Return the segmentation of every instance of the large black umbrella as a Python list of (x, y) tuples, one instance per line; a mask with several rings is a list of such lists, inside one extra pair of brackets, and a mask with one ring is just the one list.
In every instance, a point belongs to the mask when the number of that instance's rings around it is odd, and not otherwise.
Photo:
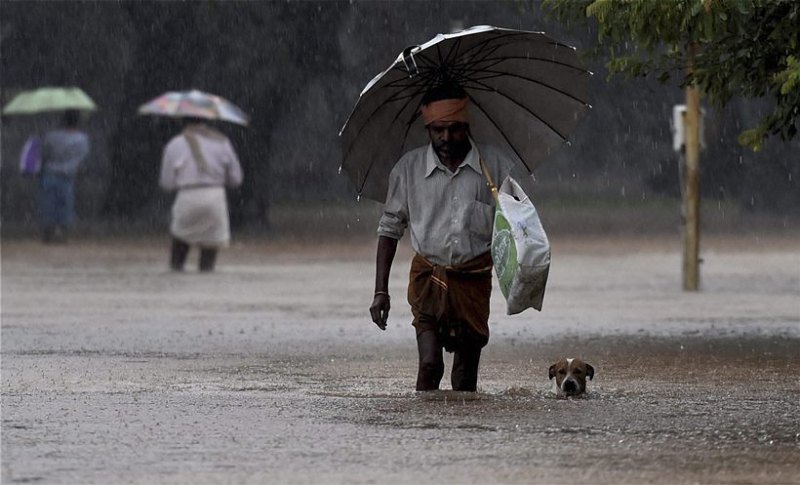
[(378, 201), (385, 201), (390, 170), (405, 151), (429, 142), (419, 112), (421, 98), (432, 87), (447, 82), (460, 84), (466, 91), (471, 103), (470, 111), (472, 135), (479, 142), (503, 146), (530, 172), (554, 150), (568, 142), (568, 134), (575, 128), (580, 117), (588, 108), (588, 86), (591, 73), (580, 66), (574, 49), (540, 32), (521, 31), (487, 26), (478, 26), (450, 34), (439, 34), (424, 45), (406, 48), (388, 69), (377, 76), (365, 87), (341, 131), (343, 158), (341, 169), (348, 173), (361, 195)]

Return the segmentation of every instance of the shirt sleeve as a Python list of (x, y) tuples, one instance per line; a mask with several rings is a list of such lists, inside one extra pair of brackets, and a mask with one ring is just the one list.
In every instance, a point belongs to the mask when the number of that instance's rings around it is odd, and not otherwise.
[(388, 192), (382, 215), (379, 221), (377, 233), (380, 236), (384, 236), (399, 240), (403, 235), (408, 224), (408, 212), (407, 182), (404, 171), (402, 168), (403, 164), (399, 161), (392, 170), (390, 174)]

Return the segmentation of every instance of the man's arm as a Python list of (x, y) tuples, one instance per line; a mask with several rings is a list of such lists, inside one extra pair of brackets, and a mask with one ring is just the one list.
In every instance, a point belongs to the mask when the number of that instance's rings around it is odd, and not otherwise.
[(398, 244), (398, 240), (387, 236), (379, 236), (377, 251), (376, 266), (375, 295), (370, 310), (372, 320), (381, 330), (385, 330), (390, 308), (390, 299), (388, 289), (388, 285), (391, 268)]

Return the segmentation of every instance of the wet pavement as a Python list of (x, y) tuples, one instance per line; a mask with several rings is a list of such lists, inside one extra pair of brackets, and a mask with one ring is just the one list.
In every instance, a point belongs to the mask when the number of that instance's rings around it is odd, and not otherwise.
[[(553, 240), (554, 258), (543, 312), (506, 317), (499, 292), (492, 296), (492, 338), (483, 355), (478, 394), (445, 391), (415, 394), (416, 351), (403, 294), (409, 259), (408, 248), (401, 248), (390, 283), (394, 306), (386, 333), (367, 322), (375, 259), (372, 242), (324, 246), (240, 242), (221, 255), (219, 271), (211, 275), (166, 273), (166, 243), (88, 242), (46, 247), (33, 242), (3, 242), (2, 253), (2, 483), (407, 483), (414, 482), (501, 483), (800, 483), (800, 249), (793, 240), (742, 239), (705, 241), (701, 293), (680, 292), (680, 252), (674, 241)], [(556, 398), (549, 390), (547, 367), (561, 356), (581, 356), (597, 369), (585, 398)]]

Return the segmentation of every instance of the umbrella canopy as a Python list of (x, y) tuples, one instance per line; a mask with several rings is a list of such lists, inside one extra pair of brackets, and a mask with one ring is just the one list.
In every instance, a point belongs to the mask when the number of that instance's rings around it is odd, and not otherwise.
[(3, 109), (3, 114), (32, 114), (53, 111), (78, 110), (93, 111), (97, 109), (96, 105), (86, 93), (77, 87), (44, 87), (38, 89), (21, 92), (10, 101)]
[(232, 122), (246, 127), (250, 118), (240, 108), (222, 97), (197, 90), (188, 91), (173, 91), (165, 93), (141, 106), (138, 110), (139, 114), (175, 117), (191, 117)]
[(575, 49), (541, 33), (484, 26), (477, 26), (451, 34), (439, 34), (424, 45), (406, 48), (388, 69), (377, 76), (364, 88), (352, 112), (341, 131), (343, 158), (341, 169), (348, 173), (361, 195), (382, 202), (385, 198), (390, 170), (404, 152), (429, 141), (419, 113), (421, 99), (428, 90), (440, 84), (457, 83), (465, 89), (470, 100), (470, 123), (473, 137), (479, 142), (503, 146), (530, 172), (556, 149), (568, 142), (568, 136), (588, 109), (588, 87), (591, 73), (579, 66)]

